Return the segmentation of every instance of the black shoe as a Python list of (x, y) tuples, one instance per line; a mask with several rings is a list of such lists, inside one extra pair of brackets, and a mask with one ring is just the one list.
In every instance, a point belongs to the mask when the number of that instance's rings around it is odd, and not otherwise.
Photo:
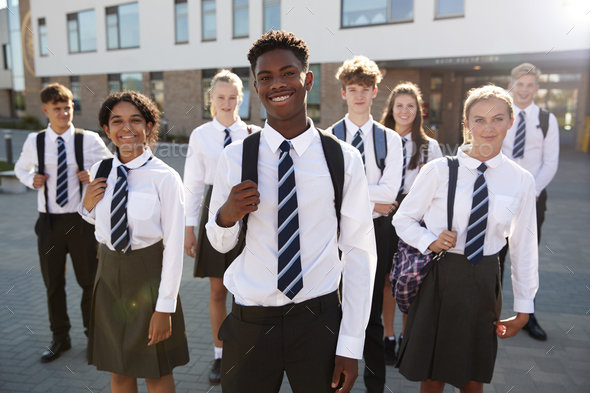
[(522, 329), (528, 331), (529, 335), (533, 338), (537, 340), (543, 341), (547, 340), (547, 334), (540, 326), (534, 315), (535, 314), (530, 314), (528, 323)]
[(388, 365), (394, 365), (397, 361), (396, 345), (396, 341), (395, 340), (391, 340), (385, 336), (384, 340), (384, 344), (385, 362)]
[(220, 375), (221, 369), (220, 371), (221, 365), (221, 359), (215, 359), (212, 363), (211, 369), (209, 373), (209, 381), (212, 385), (216, 385), (220, 383)]
[(71, 341), (69, 337), (61, 341), (53, 341), (50, 348), (42, 354), (41, 362), (45, 363), (50, 362), (58, 358), (62, 352), (69, 350), (71, 347)]

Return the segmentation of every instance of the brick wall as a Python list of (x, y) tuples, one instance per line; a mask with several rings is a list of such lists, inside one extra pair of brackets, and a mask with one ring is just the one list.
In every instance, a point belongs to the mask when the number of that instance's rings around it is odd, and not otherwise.
[(183, 71), (164, 71), (164, 114), (169, 122), (168, 129), (174, 128), (171, 133), (172, 134), (188, 136), (194, 128), (203, 123), (202, 114), (202, 83), (201, 70), (187, 70)]
[(0, 117), (12, 117), (12, 90), (8, 89), (0, 89)]

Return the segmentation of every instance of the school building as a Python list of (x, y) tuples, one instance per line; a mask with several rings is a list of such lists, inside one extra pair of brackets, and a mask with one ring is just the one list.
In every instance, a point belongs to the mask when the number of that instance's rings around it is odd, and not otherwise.
[(245, 82), (245, 97), (239, 113), (246, 122), (263, 125), (265, 114), (253, 88), (253, 78), (246, 55), (253, 41), (270, 28), (292, 31), (309, 44), (311, 68), (315, 75), (315, 84), (308, 97), (308, 112), (319, 127), (326, 128), (346, 114), (346, 106), (340, 95), (340, 86), (334, 75), (343, 60), (362, 54), (376, 61), (384, 74), (372, 114), (380, 120), (390, 90), (400, 81), (413, 81), (419, 85), (424, 95), (427, 133), (444, 144), (456, 144), (460, 139), (462, 105), (467, 90), (489, 82), (507, 88), (511, 69), (525, 60), (534, 64), (542, 70), (537, 103), (557, 115), (563, 142), (583, 149), (585, 124), (590, 113), (590, 9), (584, 0), (498, 0), (492, 3), (475, 0), (325, 0), (305, 3), (295, 0), (8, 0), (9, 13), (17, 13), (20, 27), (8, 26), (9, 31), (20, 30), (20, 36), (9, 35), (22, 46), (24, 87), (15, 85), (12, 93), (13, 115), (32, 114), (44, 121), (38, 96), (39, 90), (48, 83), (59, 82), (70, 87), (74, 95), (75, 107), (74, 123), (78, 126), (97, 130), (99, 104), (109, 92), (131, 89), (151, 95), (167, 118), (169, 134), (187, 135), (196, 127), (210, 119), (206, 98), (211, 78), (221, 68), (231, 69)]

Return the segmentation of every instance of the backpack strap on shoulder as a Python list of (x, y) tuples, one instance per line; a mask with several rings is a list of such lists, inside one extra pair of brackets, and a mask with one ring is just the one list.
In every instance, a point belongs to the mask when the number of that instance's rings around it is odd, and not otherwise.
[[(45, 174), (44, 170), (45, 156), (45, 143), (46, 131), (42, 130), (38, 132), (36, 139), (37, 154), (38, 162), (38, 168), (37, 173), (41, 175)], [(48, 202), (48, 191), (46, 185), (43, 185), (44, 193), (46, 213), (49, 213)]]
[(549, 125), (549, 118), (550, 112), (544, 109), (540, 108), (539, 115), (539, 129), (540, 127), (543, 133), (543, 138), (545, 138), (547, 134)]
[(454, 212), (454, 205), (458, 173), (459, 164), (458, 160), (456, 156), (447, 156), (447, 161), (449, 168), (449, 182), (448, 186), (447, 207), (447, 227), (450, 232), (452, 229), (452, 224)]
[(336, 123), (332, 126), (332, 132), (335, 137), (340, 140), (345, 142), (346, 140), (346, 127), (344, 119), (342, 119), (342, 120)]
[[(258, 178), (257, 169), (261, 131), (255, 131), (243, 140), (242, 168), (241, 181), (250, 180), (258, 184)], [(243, 219), (243, 230), (247, 230), (248, 214), (246, 214)]]
[(343, 193), (345, 174), (344, 156), (340, 142), (335, 136), (316, 128), (319, 133), (325, 158), (327, 163), (334, 190), (335, 209), (338, 226), (338, 234), (339, 234)]
[[(84, 171), (84, 163), (83, 140), (83, 129), (76, 128), (74, 132), (75, 156), (79, 172)], [(82, 196), (83, 186), (81, 181), (79, 185), (80, 196)]]
[(102, 160), (96, 173), (95, 178), (108, 178), (112, 168), (113, 158), (110, 158)]
[(380, 124), (376, 122), (373, 122), (373, 141), (375, 153), (375, 158), (377, 166), (380, 168), (382, 175), (385, 168), (385, 159), (387, 155), (387, 144), (385, 128)]

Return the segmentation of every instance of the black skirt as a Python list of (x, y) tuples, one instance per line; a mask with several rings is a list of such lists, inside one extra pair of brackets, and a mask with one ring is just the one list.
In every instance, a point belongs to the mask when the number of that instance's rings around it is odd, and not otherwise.
[(223, 278), (224, 273), (233, 261), (243, 250), (245, 242), (245, 237), (242, 231), (240, 233), (237, 245), (227, 253), (223, 254), (214, 249), (207, 236), (205, 227), (209, 216), (208, 212), (212, 193), (212, 186), (207, 186), (203, 202), (204, 208), (201, 209), (199, 226), (198, 230), (194, 272), (194, 277), (201, 277), (199, 278), (210, 277)]
[(445, 257), (434, 265), (422, 284), (419, 291), (408, 312), (408, 318), (397, 364), (401, 374), (411, 381), (441, 381), (462, 389), (468, 381), (491, 383), (497, 352), (497, 337), (493, 322), (499, 320), (502, 307), (502, 296), (498, 255), (484, 257), (476, 266), (472, 266), (464, 255), (447, 253)]
[(163, 250), (163, 245), (161, 241), (151, 246), (133, 251), (128, 255), (112, 251), (105, 245), (101, 243), (98, 268), (94, 288), (88, 343), (88, 363), (96, 366), (97, 369), (131, 377), (157, 379), (172, 373), (172, 368), (189, 363), (189, 355), (181, 300), (178, 296), (176, 311), (171, 314), (172, 336), (156, 345), (148, 346), (149, 325), (155, 309), (161, 277)]

